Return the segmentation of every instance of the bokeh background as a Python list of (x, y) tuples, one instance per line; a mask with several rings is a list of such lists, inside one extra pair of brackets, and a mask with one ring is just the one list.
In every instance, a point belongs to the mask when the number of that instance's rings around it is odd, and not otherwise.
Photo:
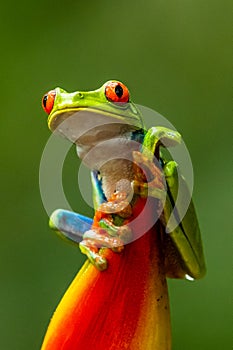
[[(69, 91), (95, 89), (108, 79), (120, 79), (128, 85), (135, 102), (153, 108), (169, 119), (182, 134), (192, 157), (195, 177), (194, 199), (197, 209), (203, 236), (208, 272), (204, 279), (196, 282), (169, 280), (172, 315), (173, 349), (230, 349), (232, 345), (232, 240), (232, 213), (229, 208), (232, 192), (231, 103), (230, 98), (232, 47), (230, 39), (232, 32), (231, 1), (203, 0), (189, 0), (87, 1), (13, 1), (0, 2), (0, 22), (1, 44), (0, 53), (1, 139), (1, 182), (0, 297), (0, 349), (13, 350), (26, 350), (39, 349), (49, 320), (62, 295), (85, 259), (78, 249), (59, 240), (48, 227), (48, 218), (41, 201), (38, 182), (40, 158), (50, 134), (47, 128), (46, 117), (41, 107), (41, 97), (47, 91), (59, 85)], [(75, 210), (91, 215), (92, 211), (79, 196), (77, 188), (77, 177), (78, 161), (72, 147), (64, 164), (64, 186), (67, 196)]]

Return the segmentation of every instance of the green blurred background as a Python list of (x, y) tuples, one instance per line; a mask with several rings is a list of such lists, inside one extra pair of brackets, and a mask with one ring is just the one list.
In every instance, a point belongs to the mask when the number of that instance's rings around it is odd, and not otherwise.
[[(0, 271), (1, 275), (0, 302), (0, 349), (13, 350), (39, 349), (50, 317), (62, 295), (85, 259), (77, 249), (62, 242), (48, 229), (48, 218), (41, 201), (38, 182), (40, 158), (50, 134), (47, 128), (45, 115), (41, 107), (41, 97), (47, 91), (59, 85), (69, 91), (95, 89), (108, 79), (120, 79), (128, 85), (135, 102), (153, 108), (169, 119), (182, 134), (192, 157), (195, 177), (194, 197), (204, 241), (208, 273), (204, 279), (197, 282), (169, 281), (172, 315), (173, 339), (173, 349), (229, 349), (232, 345), (232, 257), (230, 250), (232, 246), (232, 231), (230, 207), (231, 175), (231, 111), (230, 92), (232, 49), (230, 38), (232, 30), (230, 1), (195, 0), (92, 1), (48, 1), (32, 2), (24, 0), (0, 2), (1, 53), (0, 57), (1, 123), (1, 220)], [(64, 185), (67, 195), (75, 210), (91, 214), (91, 210), (78, 196), (76, 175), (78, 163), (73, 147), (67, 157), (64, 169)]]

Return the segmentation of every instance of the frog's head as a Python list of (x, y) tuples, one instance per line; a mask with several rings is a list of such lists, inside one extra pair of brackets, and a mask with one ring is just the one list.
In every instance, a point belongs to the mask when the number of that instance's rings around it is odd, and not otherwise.
[[(48, 115), (48, 125), (51, 131), (57, 131), (64, 134), (64, 128), (62, 128), (62, 123), (66, 121), (65, 125), (67, 137), (72, 139), (76, 137), (78, 138), (90, 129), (100, 126), (103, 131), (107, 125), (122, 124), (132, 130), (142, 129), (143, 127), (142, 120), (139, 112), (135, 105), (131, 102), (129, 92), (126, 86), (122, 83), (118, 81), (113, 80), (107, 82), (100, 88), (94, 91), (88, 91), (82, 92), (78, 91), (69, 93), (59, 87), (45, 94), (42, 101), (43, 108)], [(70, 129), (70, 135), (67, 129)]]
[(122, 83), (116, 80), (112, 80), (107, 82), (100, 88), (94, 91), (76, 92), (69, 93), (60, 88), (52, 90), (43, 96), (42, 104), (45, 111), (48, 115), (48, 125), (51, 131), (55, 132), (64, 136), (76, 144), (78, 153), (81, 158), (92, 148), (99, 142), (109, 140), (127, 135), (137, 130), (143, 129), (143, 125), (140, 113), (136, 107), (131, 101), (129, 92), (126, 86)]

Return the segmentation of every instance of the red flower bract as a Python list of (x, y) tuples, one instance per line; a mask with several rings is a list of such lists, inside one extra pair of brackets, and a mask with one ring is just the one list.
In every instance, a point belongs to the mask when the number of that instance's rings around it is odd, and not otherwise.
[[(122, 253), (117, 254), (108, 249), (104, 250), (103, 255), (108, 258), (109, 266), (106, 271), (99, 272), (88, 260), (79, 272), (63, 297), (51, 321), (41, 350), (85, 350), (94, 348), (96, 350), (120, 350), (125, 349), (140, 350), (153, 349), (160, 350), (170, 349), (170, 321), (167, 288), (163, 260), (164, 260), (160, 234), (159, 225), (155, 225), (152, 229), (139, 239), (127, 245)], [(156, 207), (152, 205), (146, 215), (152, 215)], [(135, 210), (141, 206), (144, 201), (141, 197)]]

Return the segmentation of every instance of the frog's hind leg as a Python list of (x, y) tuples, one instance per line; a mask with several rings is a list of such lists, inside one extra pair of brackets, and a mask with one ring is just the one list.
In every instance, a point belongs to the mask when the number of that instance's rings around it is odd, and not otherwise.
[(190, 197), (189, 190), (185, 180), (181, 175), (178, 179), (178, 167), (175, 161), (169, 161), (164, 166), (164, 172), (168, 189), (168, 193), (163, 212), (163, 216), (161, 219), (165, 227), (171, 217), (177, 224), (175, 228), (170, 232), (164, 234), (165, 244), (165, 250), (167, 273), (168, 277), (192, 279), (201, 278), (205, 273), (205, 264), (200, 232), (194, 206), (192, 200), (190, 202), (184, 217), (180, 219), (180, 213), (185, 208), (181, 207), (185, 204), (176, 202), (178, 191), (181, 191), (183, 197)]
[(93, 223), (92, 219), (86, 216), (70, 211), (61, 209), (57, 209), (51, 214), (49, 222), (49, 226), (57, 233), (59, 237), (70, 243), (78, 245), (82, 240), (85, 232), (91, 229)]
[(64, 240), (68, 242), (79, 246), (82, 253), (86, 255), (91, 262), (101, 271), (107, 269), (107, 261), (101, 254), (101, 248), (109, 248), (118, 253), (122, 251), (124, 243), (129, 239), (130, 231), (127, 226), (118, 227), (114, 225), (106, 219), (101, 219), (98, 223), (99, 227), (93, 227), (93, 220), (83, 215), (66, 210), (58, 209), (52, 213), (49, 223), (50, 227)]

